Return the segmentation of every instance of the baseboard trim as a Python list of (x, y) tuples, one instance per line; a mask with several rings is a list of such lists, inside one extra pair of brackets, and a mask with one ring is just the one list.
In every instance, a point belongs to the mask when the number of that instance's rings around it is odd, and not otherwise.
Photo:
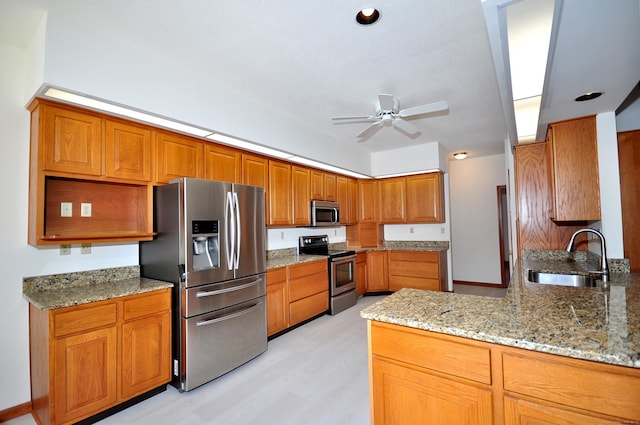
[(457, 284), (475, 286), (491, 287), (496, 288), (504, 288), (506, 287), (501, 284), (485, 283), (481, 282), (461, 281), (457, 280), (453, 280), (453, 284)]
[(16, 406), (0, 411), (0, 423), (6, 422), (10, 420), (30, 413), (32, 409), (32, 405), (30, 401), (17, 406)]

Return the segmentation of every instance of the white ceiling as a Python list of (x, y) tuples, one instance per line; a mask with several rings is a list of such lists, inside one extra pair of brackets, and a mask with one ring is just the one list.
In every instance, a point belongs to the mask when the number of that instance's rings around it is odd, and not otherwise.
[[(367, 123), (333, 124), (333, 116), (373, 114), (377, 93), (393, 93), (400, 101), (400, 109), (443, 100), (449, 103), (449, 112), (410, 120), (422, 133), (413, 139), (391, 128), (383, 128), (361, 146), (373, 152), (438, 141), (448, 151), (466, 150), (474, 157), (503, 152), (506, 133), (514, 125), (504, 100), (508, 80), (496, 71), (489, 39), (501, 30), (484, 19), (487, 7), (501, 8), (502, 0), (447, 0), (397, 1), (327, 0), (311, 4), (303, 1), (245, 0), (240, 1), (192, 0), (184, 2), (162, 0), (4, 0), (0, 1), (0, 42), (20, 47), (26, 47), (46, 10), (140, 50), (140, 54), (166, 58), (192, 72), (279, 113), (286, 120), (295, 121), (347, 144), (357, 143), (356, 135), (367, 127)], [(564, 0), (563, 13), (552, 35), (556, 54), (547, 66), (541, 116), (543, 123), (616, 109), (640, 79), (640, 16), (638, 0)], [(380, 22), (367, 27), (356, 25), (354, 16), (362, 6), (375, 6), (382, 12)], [(571, 100), (584, 91), (603, 90), (606, 94), (594, 102), (578, 105)]]

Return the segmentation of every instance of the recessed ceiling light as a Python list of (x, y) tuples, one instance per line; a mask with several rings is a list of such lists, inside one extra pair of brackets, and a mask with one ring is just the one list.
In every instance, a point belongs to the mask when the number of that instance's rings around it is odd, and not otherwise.
[(455, 159), (460, 160), (465, 159), (467, 156), (467, 152), (456, 152), (458, 153), (454, 153), (453, 155)]
[(602, 92), (587, 92), (575, 98), (575, 101), (579, 102), (591, 100), (599, 97), (604, 93)]
[(356, 16), (356, 20), (359, 24), (364, 25), (369, 25), (374, 23), (380, 18), (380, 13), (377, 9), (373, 8), (363, 8), (358, 12)]

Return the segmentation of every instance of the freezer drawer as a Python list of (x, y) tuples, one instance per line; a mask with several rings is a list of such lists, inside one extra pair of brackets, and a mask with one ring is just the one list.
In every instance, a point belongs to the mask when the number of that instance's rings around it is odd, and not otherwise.
[(195, 316), (237, 304), (266, 295), (266, 275), (263, 273), (251, 277), (195, 287), (181, 290), (181, 316), (186, 318)]
[(187, 319), (181, 319), (181, 330), (185, 336), (182, 355), (183, 363), (179, 369), (182, 373), (179, 378), (181, 391), (187, 391), (204, 384), (230, 371), (252, 359), (267, 350), (266, 311), (266, 300), (264, 296), (254, 300), (207, 314)]

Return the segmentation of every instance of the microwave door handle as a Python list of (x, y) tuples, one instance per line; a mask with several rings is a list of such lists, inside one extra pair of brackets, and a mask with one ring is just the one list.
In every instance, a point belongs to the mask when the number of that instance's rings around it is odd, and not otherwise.
[(235, 214), (236, 239), (236, 243), (234, 259), (234, 268), (238, 269), (239, 265), (241, 246), (241, 230), (240, 209), (238, 197), (237, 192), (233, 192), (233, 199)]
[(225, 244), (227, 257), (227, 266), (228, 270), (233, 270), (233, 260), (235, 245), (235, 225), (234, 221), (235, 219), (232, 212), (233, 208), (233, 201), (231, 192), (227, 192), (226, 200), (225, 217), (227, 235)]
[(334, 222), (339, 222), (339, 213), (338, 208), (333, 208), (335, 214), (334, 215), (335, 219)]

